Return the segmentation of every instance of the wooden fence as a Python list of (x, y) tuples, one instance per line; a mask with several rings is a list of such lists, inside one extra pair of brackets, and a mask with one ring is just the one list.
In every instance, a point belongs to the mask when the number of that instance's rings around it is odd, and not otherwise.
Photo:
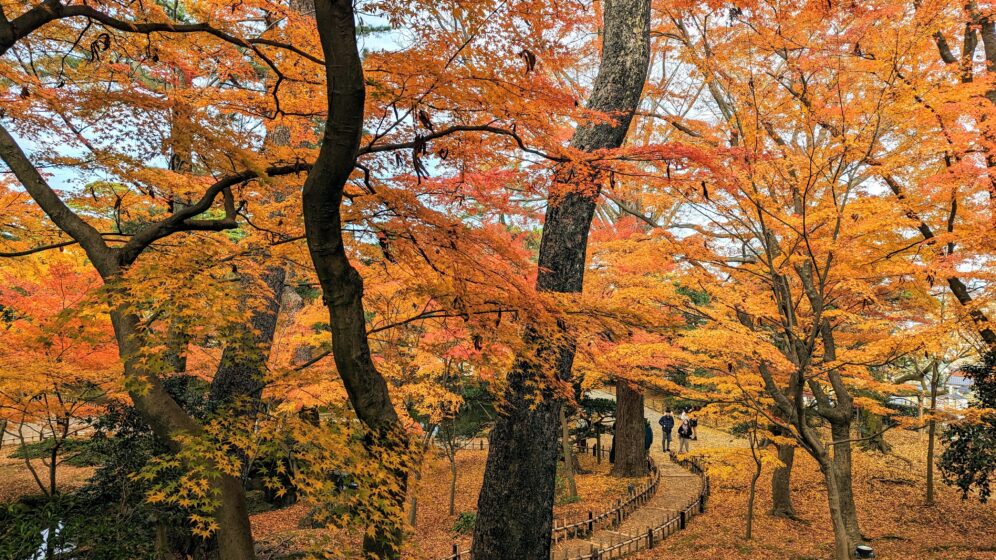
[(597, 549), (593, 547), (589, 552), (575, 556), (568, 556), (565, 550), (563, 557), (551, 556), (551, 560), (605, 560), (622, 558), (636, 552), (653, 548), (659, 543), (671, 535), (684, 529), (691, 518), (704, 512), (710, 490), (709, 481), (700, 463), (696, 460), (685, 459), (678, 461), (672, 452), (671, 459), (700, 477), (700, 488), (696, 497), (681, 507), (677, 513), (663, 520), (657, 525), (646, 529), (646, 533), (624, 538)]
[[(588, 510), (587, 515), (574, 519), (555, 519), (551, 537), (554, 545), (565, 540), (584, 537), (592, 534), (597, 531), (607, 527), (617, 527), (631, 514), (645, 504), (657, 493), (661, 480), (661, 474), (655, 463), (650, 458), (650, 471), (651, 475), (648, 481), (638, 488), (632, 490), (625, 499), (616, 500), (612, 507), (598, 514)], [(460, 550), (459, 545), (454, 543), (451, 554), (438, 560), (472, 560), (471, 550)], [(590, 449), (592, 455), (601, 454), (599, 458), (607, 460), (611, 451), (599, 446), (593, 446), (589, 448), (582, 448), (581, 452), (586, 452)]]
[[(710, 489), (709, 480), (700, 462), (695, 459), (679, 459), (672, 452), (671, 460), (699, 476), (700, 486), (697, 496), (685, 504), (673, 515), (663, 520), (654, 527), (648, 527), (645, 533), (614, 541), (599, 548), (592, 546), (587, 553), (571, 556), (565, 549), (561, 556), (551, 551), (551, 560), (605, 560), (621, 558), (636, 552), (653, 548), (664, 539), (677, 532), (684, 529), (691, 518), (704, 512)], [(588, 512), (588, 519), (572, 523), (565, 523), (559, 527), (555, 524), (553, 542), (557, 543), (566, 538), (575, 538), (587, 536), (604, 527), (617, 527), (631, 513), (648, 501), (656, 491), (660, 482), (660, 473), (656, 466), (652, 464), (652, 478), (640, 491), (635, 493), (626, 500), (618, 502), (614, 507), (596, 517)], [(440, 560), (474, 560), (470, 550), (462, 551), (454, 543), (452, 554)]]

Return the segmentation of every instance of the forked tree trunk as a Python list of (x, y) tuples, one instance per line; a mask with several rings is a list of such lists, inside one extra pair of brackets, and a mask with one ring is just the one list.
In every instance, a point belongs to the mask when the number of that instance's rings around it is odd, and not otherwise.
[(637, 477), (647, 475), (647, 451), (645, 447), (644, 402), (644, 397), (642, 393), (627, 382), (619, 379), (616, 384), (616, 394), (617, 398), (616, 417), (615, 462), (611, 471), (614, 476), (627, 477)]
[[(551, 378), (570, 379), (575, 349), (569, 338), (558, 348), (532, 330), (525, 334), (526, 346), (536, 347), (545, 364), (525, 357), (518, 359), (509, 374), (505, 405), (491, 433), (489, 455), (479, 501), (472, 551), (475, 560), (544, 559), (550, 555), (553, 498), (555, 490), (557, 427), (561, 401), (551, 388)], [(570, 141), (573, 148), (588, 151), (621, 147), (640, 100), (648, 71), (650, 51), (650, 0), (609, 0), (603, 4), (604, 34), (600, 67), (587, 106), (592, 110), (611, 114), (616, 122), (579, 125)], [(547, 211), (539, 252), (537, 289), (545, 292), (578, 293), (582, 290), (587, 239), (596, 204), (600, 176), (564, 167), (556, 173), (554, 191), (549, 192)], [(537, 384), (542, 386), (539, 403), (534, 398)]]
[[(152, 240), (164, 229), (144, 229), (134, 236), (125, 248), (114, 250), (108, 247), (96, 230), (68, 207), (51, 188), (33, 165), (7, 130), (0, 125), (0, 159), (4, 160), (24, 187), (53, 222), (80, 244), (112, 294), (120, 288), (121, 274), (147, 245), (142, 245), (143, 239)], [(122, 308), (111, 309), (110, 317), (124, 371), (125, 383), (137, 411), (154, 432), (177, 451), (181, 446), (179, 436), (203, 436), (203, 427), (181, 408), (164, 388), (156, 372), (149, 369), (145, 363), (145, 342), (139, 317)], [(215, 514), (218, 525), (219, 560), (251, 560), (255, 556), (243, 489), (235, 478), (219, 477), (209, 482), (217, 493), (219, 506)]]
[(791, 476), (795, 452), (795, 446), (791, 444), (776, 444), (779, 461), (785, 466), (776, 467), (772, 474), (772, 507), (771, 514), (775, 516), (794, 518), (796, 514), (792, 503), (791, 482)]

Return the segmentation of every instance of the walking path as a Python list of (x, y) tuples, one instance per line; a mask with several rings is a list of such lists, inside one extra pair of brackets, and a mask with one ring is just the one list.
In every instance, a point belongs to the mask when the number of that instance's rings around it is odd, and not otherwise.
[[(646, 534), (649, 527), (657, 526), (667, 519), (675, 516), (680, 508), (684, 506), (699, 494), (701, 481), (699, 477), (671, 461), (670, 457), (663, 452), (661, 428), (658, 421), (662, 414), (646, 406), (644, 413), (654, 431), (654, 443), (651, 449), (651, 455), (661, 473), (661, 483), (655, 495), (642, 507), (633, 513), (619, 526), (611, 530), (600, 530), (582, 539), (574, 539), (561, 542), (554, 548), (553, 559), (574, 557), (587, 553), (592, 549), (609, 547), (615, 543)], [(592, 396), (598, 398), (616, 398), (612, 394), (602, 391), (591, 391)], [(672, 450), (677, 448), (676, 435)]]

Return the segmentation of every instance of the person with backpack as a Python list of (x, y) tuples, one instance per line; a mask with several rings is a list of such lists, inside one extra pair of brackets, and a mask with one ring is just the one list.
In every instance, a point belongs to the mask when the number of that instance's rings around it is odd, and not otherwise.
[(696, 417), (694, 416), (695, 412), (693, 411), (692, 415), (689, 416), (688, 420), (692, 433), (691, 440), (697, 440), (697, 431), (698, 421)]
[(678, 453), (684, 453), (689, 451), (689, 442), (693, 435), (693, 431), (689, 421), (687, 419), (683, 421), (678, 429), (679, 445), (679, 449)]
[(672, 438), (672, 433), (675, 423), (675, 419), (670, 408), (669, 407), (659, 420), (659, 423), (662, 429), (662, 448), (665, 453), (669, 452)]

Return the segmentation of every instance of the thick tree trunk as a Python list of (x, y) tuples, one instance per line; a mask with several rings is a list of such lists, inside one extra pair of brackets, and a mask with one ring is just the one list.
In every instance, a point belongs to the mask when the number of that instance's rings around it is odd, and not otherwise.
[(862, 540), (853, 493), (852, 456), (850, 437), (850, 422), (833, 422), (831, 426), (831, 433), (835, 443), (833, 447), (833, 472), (837, 482), (836, 486), (840, 510), (849, 538), (855, 545), (860, 544)]
[(267, 294), (267, 304), (253, 309), (249, 326), (240, 327), (223, 352), (221, 360), (211, 385), (210, 398), (212, 409), (233, 404), (241, 400), (249, 401), (250, 409), (255, 410), (254, 403), (260, 399), (264, 386), (264, 379), (277, 323), (284, 282), (286, 278), (286, 268), (278, 266), (270, 266), (264, 271), (263, 280), (272, 295)]
[[(557, 424), (561, 403), (552, 390), (541, 389), (542, 401), (538, 403), (532, 398), (537, 383), (548, 387), (553, 378), (570, 379), (575, 349), (569, 338), (557, 349), (548, 341), (529, 331), (524, 338), (529, 346), (539, 345), (538, 354), (554, 365), (550, 368), (521, 357), (510, 371), (506, 405), (490, 436), (491, 445), (480, 497), (472, 551), (475, 560), (540, 559), (549, 557), (555, 477)], [(616, 122), (579, 126), (571, 140), (572, 148), (587, 151), (620, 147), (639, 103), (648, 71), (650, 47), (649, 32), (650, 0), (611, 0), (604, 3), (604, 33), (601, 64), (587, 106), (592, 110), (611, 114)], [(547, 212), (539, 253), (537, 287), (540, 291), (575, 293), (582, 291), (587, 239), (597, 199), (600, 178), (589, 170), (579, 172), (566, 166), (556, 173), (554, 190), (549, 193)]]
[(473, 556), (476, 560), (496, 560), (512, 558), (549, 558), (555, 486), (559, 413), (562, 403), (550, 392), (543, 394), (539, 403), (530, 399), (531, 390), (525, 386), (529, 378), (539, 378), (543, 374), (534, 367), (524, 371), (514, 371), (507, 398), (510, 414), (500, 415), (490, 434), (490, 444), (484, 479), (478, 502), (478, 513), (474, 531)]
[(612, 470), (613, 476), (630, 477), (639, 477), (647, 474), (647, 453), (644, 443), (645, 436), (644, 413), (644, 396), (641, 391), (631, 386), (628, 382), (620, 380), (616, 384), (616, 395), (617, 399), (615, 428), (616, 432), (615, 461)]
[(345, 185), (355, 166), (364, 117), (365, 83), (357, 45), (353, 3), (349, 0), (315, 0), (315, 16), (326, 64), (328, 115), (319, 155), (304, 185), (302, 198), (305, 229), (309, 250), (323, 293), (323, 300), (329, 310), (333, 358), (355, 413), (368, 430), (364, 442), (372, 461), (379, 462), (393, 483), (380, 485), (382, 511), (378, 513), (379, 523), (364, 536), (364, 552), (375, 558), (398, 558), (403, 531), (403, 518), (408, 472), (405, 461), (397, 458), (408, 453), (408, 439), (389, 397), (387, 383), (373, 364), (366, 332), (366, 320), (363, 303), (363, 281), (346, 254), (342, 230), (341, 204)]
[(796, 514), (792, 503), (791, 482), (791, 476), (795, 452), (795, 446), (791, 444), (776, 444), (778, 458), (784, 466), (776, 467), (772, 474), (772, 504), (771, 515), (794, 518)]

